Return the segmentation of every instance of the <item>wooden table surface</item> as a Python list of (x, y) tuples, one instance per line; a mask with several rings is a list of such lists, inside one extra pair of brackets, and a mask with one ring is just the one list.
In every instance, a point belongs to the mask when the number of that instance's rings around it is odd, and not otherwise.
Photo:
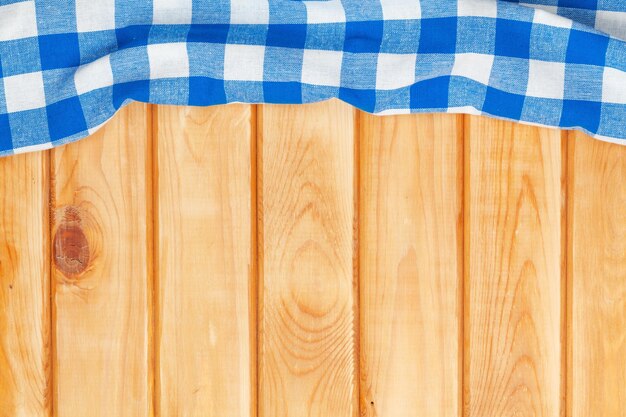
[(0, 159), (0, 417), (236, 417), (432, 417), (626, 417), (626, 148), (592, 139), (583, 134), (526, 126), (482, 117), (455, 115), (370, 116), (336, 101), (304, 106), (234, 105), (210, 108), (182, 108), (130, 104), (94, 136), (53, 150)]

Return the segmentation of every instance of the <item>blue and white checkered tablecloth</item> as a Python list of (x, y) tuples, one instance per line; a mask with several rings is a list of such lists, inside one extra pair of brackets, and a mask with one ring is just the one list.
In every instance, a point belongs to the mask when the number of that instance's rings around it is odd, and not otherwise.
[(530, 0), (526, 3), (494, 0), (15, 0), (0, 0), (0, 155), (48, 148), (84, 137), (109, 120), (120, 107), (132, 101), (188, 105), (211, 105), (231, 102), (268, 103), (308, 103), (336, 97), (368, 112), (390, 114), (439, 111), (484, 114), (511, 120), (556, 127), (581, 129), (600, 139), (626, 144), (626, 0)]

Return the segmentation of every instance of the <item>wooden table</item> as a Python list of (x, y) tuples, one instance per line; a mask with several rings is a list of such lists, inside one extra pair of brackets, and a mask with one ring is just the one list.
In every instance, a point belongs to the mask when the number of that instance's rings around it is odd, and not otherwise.
[(359, 415), (385, 417), (626, 416), (626, 148), (594, 140), (584, 135), (463, 115), (370, 116), (336, 101), (304, 106), (230, 106), (193, 109), (132, 104), (91, 138), (48, 151), (0, 159), (0, 417), (278, 416), (353, 417)]

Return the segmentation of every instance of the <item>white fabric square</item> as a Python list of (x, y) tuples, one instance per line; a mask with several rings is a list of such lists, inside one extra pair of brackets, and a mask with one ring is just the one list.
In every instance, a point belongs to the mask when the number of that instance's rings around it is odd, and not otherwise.
[(26, 1), (0, 6), (0, 41), (4, 41), (20, 39), (36, 36), (38, 34), (34, 1)]
[(611, 11), (597, 10), (596, 13), (595, 28), (600, 31), (604, 32), (608, 34), (626, 41), (626, 11), (616, 12), (618, 11)]
[(449, 107), (446, 111), (447, 113), (454, 114), (458, 114), (460, 113), (474, 115), (479, 115), (483, 114), (479, 110), (472, 106), (463, 106), (459, 107)]
[(24, 153), (35, 152), (49, 149), (53, 148), (53, 146), (51, 142), (46, 142), (44, 143), (27, 146), (21, 146), (17, 148), (14, 149), (14, 154), (20, 154)]
[(540, 24), (568, 29), (572, 28), (572, 21), (564, 17), (557, 15), (557, 7), (553, 7), (554, 11), (550, 11), (550, 7), (546, 6), (533, 5), (535, 8), (533, 19), (533, 24)]
[(458, 6), (457, 13), (459, 17), (466, 16), (486, 17), (495, 18), (497, 15), (497, 0), (458, 0)]
[(269, 24), (269, 5), (268, 0), (230, 0), (231, 9), (230, 10), (231, 15), (230, 22), (232, 24)]
[(257, 45), (250, 45), (228, 44), (225, 46), (224, 69), (224, 80), (257, 81), (263, 81), (264, 63), (265, 47)]
[(75, 0), (76, 4), (76, 16), (77, 32), (86, 32), (107, 30), (111, 30), (115, 29), (115, 0), (100, 0), (96, 1), (92, 0)]
[(148, 45), (147, 49), (150, 67), (150, 79), (189, 77), (189, 62), (186, 43), (182, 42), (180, 43), (154, 44)]
[(485, 85), (488, 85), (494, 60), (494, 56), (493, 55), (469, 53), (456, 54), (452, 71), (452, 75), (465, 77), (476, 81)]
[(153, 4), (153, 24), (191, 24), (192, 18), (192, 0), (152, 0)]
[(415, 80), (416, 54), (396, 54), (380, 53), (378, 57), (376, 79), (376, 89), (383, 90), (390, 90), (405, 87), (413, 84)]
[(626, 104), (626, 72), (621, 71), (613, 68), (605, 67), (603, 75), (603, 86), (602, 101), (611, 103)]
[(74, 76), (75, 86), (78, 94), (82, 94), (101, 88), (108, 87), (113, 85), (113, 77), (112, 68), (110, 62), (110, 57), (107, 55), (97, 60), (81, 66), (79, 67)]
[(307, 13), (307, 22), (315, 24), (320, 23), (338, 23), (346, 22), (345, 11), (340, 0), (330, 0), (328, 1), (308, 1), (304, 2)]
[(379, 116), (394, 115), (411, 114), (411, 113), (410, 109), (406, 108), (400, 108), (398, 109), (389, 109), (378, 112), (377, 112), (372, 113)]
[(46, 103), (45, 98), (43, 78), (41, 72), (35, 72), (11, 76), (4, 78), (4, 86), (7, 110), (9, 113), (35, 109), (45, 107)]
[(529, 69), (527, 89), (526, 93), (528, 96), (544, 98), (563, 99), (564, 94), (565, 72), (565, 63), (534, 60), (529, 60)]
[(338, 87), (340, 84), (343, 55), (343, 51), (317, 50), (305, 49), (303, 54), (302, 75), (302, 82), (307, 84), (314, 85), (333, 86)]
[(537, 4), (521, 2), (518, 4), (538, 10), (542, 10), (555, 15), (558, 13), (558, 6), (553, 6), (541, 4)]
[(528, 7), (532, 7), (538, 10), (543, 10), (549, 13), (554, 15), (558, 15), (558, 6), (552, 6), (540, 4), (522, 4)]
[(419, 0), (381, 0), (382, 11), (384, 20), (394, 20), (417, 19), (421, 18), (421, 8)]

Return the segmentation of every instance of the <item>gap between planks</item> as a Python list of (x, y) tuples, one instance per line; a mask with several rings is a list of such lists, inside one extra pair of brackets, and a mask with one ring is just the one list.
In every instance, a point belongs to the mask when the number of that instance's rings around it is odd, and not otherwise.
[[(572, 159), (574, 146), (567, 142), (574, 140), (574, 135), (562, 132), (562, 195), (564, 207), (561, 222), (561, 256), (562, 260), (561, 295), (561, 371), (561, 415), (572, 416), (572, 376), (569, 368), (573, 366), (571, 329), (572, 313), (572, 285), (573, 273), (571, 269), (572, 243), (571, 233), (573, 201), (572, 182), (575, 168)], [(148, 187), (148, 223), (153, 225), (148, 230), (148, 246), (149, 272), (153, 276), (152, 285), (148, 292), (151, 309), (149, 317), (150, 337), (150, 359), (152, 370), (151, 381), (152, 413), (158, 417), (160, 391), (159, 380), (159, 358), (156, 346), (160, 337), (158, 309), (155, 302), (159, 289), (159, 271), (157, 257), (159, 240), (158, 219), (158, 157), (155, 142), (158, 131), (156, 110), (154, 106), (149, 106), (147, 113), (150, 119), (148, 150), (151, 157), (147, 159)], [(262, 108), (253, 105), (251, 121), (252, 125), (251, 156), (251, 268), (255, 275), (252, 279), (251, 298), (262, 290), (263, 279), (262, 262), (263, 258), (262, 191), (263, 180), (261, 167), (262, 157)], [(460, 368), (460, 416), (466, 416), (465, 389), (467, 385), (465, 372), (467, 333), (465, 316), (470, 306), (466, 283), (469, 272), (468, 261), (469, 244), (468, 219), (470, 215), (470, 205), (468, 201), (471, 190), (468, 182), (469, 152), (466, 148), (466, 120), (468, 116), (463, 116), (461, 126), (461, 154), (464, 161), (461, 219), (463, 233), (460, 254), (463, 260), (460, 287), (461, 296), (459, 302), (461, 307), (459, 336)], [(355, 113), (354, 156), (354, 192), (353, 251), (358, 255), (359, 247), (360, 199), (360, 161), (358, 157), (361, 130), (359, 114)], [(52, 254), (53, 210), (56, 205), (54, 189), (56, 179), (51, 161), (56, 150), (45, 151), (45, 168), (48, 178), (47, 198), (49, 214), (46, 224), (50, 238), (44, 250), (49, 260), (47, 267), (49, 271), (54, 268)], [(48, 351), (49, 365), (56, 359), (56, 308), (54, 300), (56, 284), (52, 283), (48, 285), (48, 320), (50, 327), (50, 343)], [(357, 299), (355, 306), (355, 356), (360, 357), (358, 322), (360, 322), (359, 257), (353, 258), (354, 273), (353, 277)], [(56, 375), (51, 365), (46, 383), (50, 394), (50, 415), (56, 415)], [(250, 301), (256, 313), (254, 328), (258, 329), (263, 305), (263, 296)], [(251, 415), (258, 415), (258, 371), (253, 376), (255, 397), (252, 402)], [(259, 348), (258, 339), (251, 325), (251, 338), (254, 348), (252, 363), (257, 364)], [(361, 389), (360, 366), (355, 366), (357, 390)], [(363, 411), (359, 400), (359, 414)]]

